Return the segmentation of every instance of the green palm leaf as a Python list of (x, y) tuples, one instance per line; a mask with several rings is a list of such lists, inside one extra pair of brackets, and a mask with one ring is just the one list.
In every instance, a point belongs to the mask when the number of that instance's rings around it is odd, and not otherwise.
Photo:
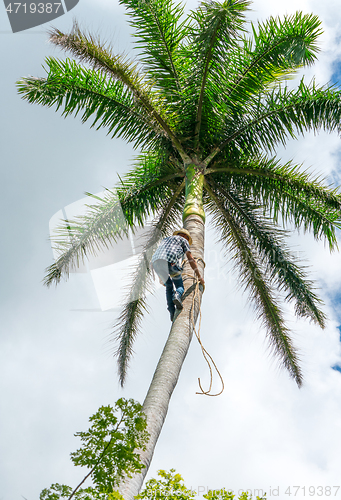
[(143, 2), (139, 0), (120, 0), (121, 4), (125, 5), (128, 14), (130, 18), (130, 23), (135, 31), (134, 35), (137, 40), (137, 47), (139, 47), (141, 52), (141, 60), (145, 68), (156, 87), (162, 89), (166, 95), (173, 99), (178, 99), (177, 95), (181, 90), (181, 86), (179, 74), (181, 71), (179, 55), (179, 46), (188, 33), (188, 29), (181, 19), (183, 15), (184, 9), (181, 4), (174, 4), (169, 0), (147, 0)]
[(269, 279), (275, 279), (280, 290), (284, 290), (288, 293), (285, 297), (286, 301), (294, 300), (296, 315), (303, 317), (308, 317), (324, 329), (326, 317), (319, 307), (322, 303), (314, 291), (313, 283), (307, 279), (307, 275), (290, 254), (283, 237), (287, 233), (273, 225), (272, 221), (262, 215), (262, 210), (248, 200), (241, 199), (239, 194), (231, 190), (227, 192), (217, 183), (210, 181), (210, 188), (222, 199), (221, 204), (225, 211), (233, 215), (235, 221), (243, 230), (256, 249)]
[(79, 217), (72, 221), (65, 221), (56, 231), (52, 241), (54, 249), (59, 255), (55, 263), (48, 267), (44, 285), (58, 284), (62, 276), (66, 277), (85, 259), (88, 254), (97, 255), (99, 251), (126, 235), (129, 227), (133, 229), (138, 226), (143, 226), (147, 218), (157, 213), (164, 200), (177, 189), (177, 184), (170, 184), (170, 179), (182, 178), (184, 174), (177, 171), (176, 167), (166, 160), (164, 156), (152, 155), (146, 155), (139, 159), (139, 167), (126, 176), (126, 181), (114, 191), (108, 190), (106, 196), (100, 199), (101, 203), (94, 205), (89, 205), (87, 214)]
[(313, 178), (309, 173), (301, 171), (299, 166), (288, 163), (281, 166), (278, 160), (262, 157), (238, 162), (238, 167), (224, 163), (218, 163), (206, 172), (224, 189), (228, 190), (232, 188), (244, 196), (263, 206), (265, 211), (278, 223), (279, 217), (286, 224), (293, 224), (296, 228), (311, 231), (316, 239), (326, 238), (331, 250), (338, 247), (335, 232), (335, 228), (341, 228), (341, 197), (337, 189), (332, 189), (325, 185), (322, 178)]
[(284, 17), (283, 19), (270, 17), (265, 23), (258, 23), (257, 28), (252, 24), (253, 38), (245, 38), (242, 46), (235, 50), (228, 67), (229, 77), (227, 81), (226, 95), (231, 107), (242, 106), (253, 96), (265, 90), (268, 86), (290, 76), (303, 66), (311, 65), (316, 59), (318, 48), (316, 41), (318, 37), (322, 33), (320, 21), (317, 16), (310, 14), (303, 15), (300, 11), (293, 15)]
[(111, 49), (102, 44), (98, 37), (97, 39), (90, 34), (83, 33), (75, 21), (71, 34), (65, 34), (59, 30), (55, 29), (50, 32), (50, 41), (56, 45), (68, 50), (82, 62), (88, 63), (95, 69), (105, 73), (113, 79), (116, 79), (123, 84), (124, 88), (129, 89), (134, 97), (135, 106), (137, 105), (147, 113), (149, 120), (155, 126), (162, 129), (164, 133), (178, 150), (183, 153), (181, 144), (167, 122), (163, 110), (163, 100), (160, 95), (152, 91), (152, 85), (146, 81), (145, 75), (140, 75), (136, 64), (121, 56), (113, 53)]
[(262, 269), (262, 263), (252, 241), (243, 230), (231, 213), (224, 209), (223, 202), (206, 183), (206, 188), (212, 201), (206, 204), (213, 217), (213, 223), (220, 233), (220, 240), (225, 243), (230, 255), (239, 271), (240, 283), (249, 294), (258, 312), (258, 318), (262, 320), (268, 336), (271, 348), (295, 380), (298, 386), (302, 385), (302, 376), (298, 361), (298, 357), (284, 323), (282, 312), (275, 298), (275, 294)]
[(309, 87), (301, 80), (298, 90), (288, 91), (286, 87), (277, 89), (264, 95), (257, 96), (250, 105), (246, 107), (243, 115), (226, 118), (226, 137), (215, 150), (215, 154), (225, 150), (228, 155), (230, 145), (234, 148), (252, 155), (264, 150), (273, 151), (278, 143), (285, 145), (289, 137), (296, 139), (296, 134), (311, 130), (315, 132), (321, 129), (340, 132), (341, 108), (340, 100), (341, 92), (332, 88), (317, 87), (314, 82)]
[(48, 68), (48, 78), (37, 78), (29, 77), (18, 82), (18, 91), (29, 103), (37, 103), (49, 107), (56, 106), (56, 110), (62, 109), (62, 115), (67, 116), (73, 113), (77, 115), (82, 111), (81, 118), (82, 122), (92, 119), (92, 127), (96, 127), (97, 130), (103, 127), (107, 129), (111, 137), (122, 137), (129, 142), (133, 142), (134, 146), (152, 147), (161, 146), (170, 147), (171, 143), (165, 136), (163, 129), (150, 119), (149, 114), (135, 107), (134, 96), (120, 81), (109, 80), (105, 74), (83, 67), (71, 60), (61, 61), (49, 57), (46, 61)]
[[(185, 51), (187, 63), (184, 67), (189, 73), (187, 92), (188, 100), (196, 106), (192, 110), (195, 114), (192, 118), (195, 124), (194, 137), (194, 149), (199, 145), (200, 133), (205, 134), (208, 130), (206, 119), (212, 111), (211, 97), (206, 87), (209, 80), (216, 83), (220, 80), (224, 61), (231, 49), (235, 48), (240, 38), (240, 32), (245, 22), (245, 12), (250, 2), (249, 0), (226, 0), (222, 3), (211, 1), (201, 3), (199, 9), (192, 11), (193, 24), (190, 36), (190, 42)], [(220, 93), (216, 92), (214, 97)], [(192, 100), (195, 95), (195, 101)]]
[(44, 280), (44, 285), (49, 286), (53, 283), (58, 284), (63, 276), (67, 278), (70, 272), (74, 271), (80, 264), (85, 262), (87, 255), (96, 255), (103, 249), (109, 247), (109, 244), (117, 241), (124, 236), (128, 236), (128, 231), (129, 227), (124, 217), (122, 217), (122, 211), (120, 203), (116, 193), (108, 190), (104, 198), (100, 198), (101, 204), (91, 205), (87, 205), (88, 211), (86, 215), (77, 217), (73, 220), (65, 220), (55, 231), (52, 241), (52, 245), (58, 257), (54, 263), (46, 269), (47, 273)]

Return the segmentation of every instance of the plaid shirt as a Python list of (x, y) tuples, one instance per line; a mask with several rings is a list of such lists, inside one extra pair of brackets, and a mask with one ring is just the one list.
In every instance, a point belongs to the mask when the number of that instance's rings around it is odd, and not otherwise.
[(160, 259), (168, 261), (172, 264), (181, 265), (183, 259), (186, 252), (190, 250), (189, 244), (187, 240), (181, 236), (177, 235), (168, 237), (162, 240), (159, 246), (155, 252), (152, 258), (152, 263)]

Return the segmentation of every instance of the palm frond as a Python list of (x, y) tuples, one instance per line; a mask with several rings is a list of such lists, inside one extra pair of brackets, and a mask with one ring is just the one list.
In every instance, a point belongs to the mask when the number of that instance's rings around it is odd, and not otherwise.
[(185, 24), (180, 21), (184, 11), (183, 5), (179, 3), (175, 4), (170, 0), (145, 0), (143, 3), (139, 0), (120, 0), (120, 4), (124, 5), (130, 18), (130, 24), (135, 30), (134, 36), (137, 38), (137, 47), (141, 50), (140, 57), (149, 75), (154, 81), (156, 87), (162, 89), (165, 94), (177, 100), (177, 95), (181, 90), (181, 86), (179, 76), (179, 55), (178, 50), (179, 46), (187, 34), (188, 30)]
[(143, 225), (146, 219), (157, 212), (171, 193), (170, 176), (175, 181), (176, 177), (183, 178), (184, 174), (176, 171), (175, 167), (163, 157), (156, 154), (151, 154), (139, 159), (141, 166), (126, 176), (126, 182), (114, 191), (109, 190), (99, 204), (88, 206), (88, 212), (72, 221), (67, 221), (55, 231), (55, 235), (52, 241), (54, 248), (59, 255), (55, 263), (48, 267), (44, 283), (48, 286), (59, 283), (62, 276), (68, 277), (69, 273), (85, 260), (88, 254), (96, 255), (102, 249), (127, 234), (128, 229)]
[(144, 85), (143, 78), (139, 75), (137, 65), (124, 56), (112, 52), (111, 48), (102, 43), (99, 37), (95, 37), (89, 33), (82, 32), (77, 22), (74, 21), (72, 29), (70, 33), (64, 33), (56, 28), (52, 28), (49, 32), (50, 37), (49, 41), (58, 47), (63, 49), (69, 52), (81, 62), (87, 63), (94, 69), (104, 72), (113, 79), (117, 79), (127, 86), (132, 93), (140, 100), (144, 94), (148, 94), (148, 87)]
[(243, 115), (231, 117), (227, 117), (226, 126), (226, 137), (215, 150), (215, 154), (225, 150), (228, 154), (228, 146), (232, 143), (238, 150), (252, 155), (257, 154), (262, 150), (273, 151), (279, 143), (285, 145), (289, 137), (295, 139), (297, 134), (304, 134), (307, 130), (316, 132), (321, 129), (331, 131), (336, 130), (339, 134), (341, 130), (341, 91), (331, 88), (318, 87), (314, 82), (307, 87), (302, 79), (297, 90), (289, 91), (286, 87), (277, 89), (264, 95), (260, 95), (254, 99), (253, 103), (247, 106)]
[(114, 79), (118, 79), (133, 95), (135, 100), (135, 105), (142, 107), (149, 116), (149, 120), (162, 129), (164, 133), (173, 144), (179, 152), (183, 153), (183, 149), (178, 139), (168, 124), (166, 119), (162, 111), (162, 102), (157, 94), (152, 91), (151, 87), (138, 72), (136, 64), (121, 56), (113, 53), (110, 48), (101, 43), (100, 39), (93, 37), (91, 34), (83, 33), (75, 21), (71, 34), (66, 34), (55, 28), (50, 33), (50, 41), (56, 45), (69, 51), (81, 61), (90, 64), (96, 70), (104, 72)]
[(97, 129), (106, 128), (111, 137), (121, 137), (133, 143), (135, 147), (142, 146), (146, 148), (154, 146), (169, 147), (171, 143), (160, 126), (156, 125), (145, 111), (137, 108), (132, 94), (121, 82), (108, 79), (105, 74), (89, 69), (84, 68), (72, 60), (60, 61), (49, 57), (46, 61), (48, 68), (48, 78), (37, 78), (29, 77), (17, 82), (18, 91), (24, 99), (31, 103), (36, 103), (49, 107), (56, 106), (56, 111), (62, 108), (62, 115), (66, 117), (72, 113), (76, 116), (81, 112), (81, 119), (83, 123), (90, 119), (94, 119), (91, 126)]
[(280, 215), (284, 224), (294, 224), (295, 228), (300, 228), (307, 232), (312, 232), (316, 239), (326, 238), (331, 250), (337, 248), (337, 241), (335, 233), (336, 228), (341, 228), (341, 196), (338, 189), (329, 188), (321, 178), (313, 177), (306, 171), (302, 172), (299, 165), (294, 165), (290, 162), (282, 166), (275, 158), (260, 157), (241, 160), (236, 168), (233, 163), (230, 167), (223, 162), (207, 171), (224, 190), (234, 189), (246, 198), (251, 199), (263, 206), (265, 211), (277, 222)]
[(316, 59), (316, 55), (319, 49), (316, 42), (318, 37), (322, 34), (321, 23), (317, 16), (310, 14), (303, 15), (300, 11), (292, 15), (286, 16), (282, 19), (278, 17), (270, 17), (265, 23), (258, 23), (257, 28), (252, 24), (253, 38), (245, 37), (241, 46), (235, 50), (231, 57), (228, 68), (229, 75), (225, 95), (232, 107), (243, 106), (251, 97), (263, 91), (270, 85), (292, 75), (303, 66), (312, 65)]
[(133, 344), (139, 332), (141, 323), (144, 313), (148, 311), (146, 299), (146, 291), (151, 291), (152, 287), (151, 271), (150, 264), (151, 258), (160, 240), (169, 234), (171, 228), (178, 224), (181, 217), (184, 200), (181, 201), (181, 193), (185, 187), (185, 183), (183, 180), (174, 190), (173, 194), (166, 200), (164, 200), (164, 205), (160, 215), (156, 218), (148, 235), (138, 264), (136, 270), (133, 274), (130, 288), (127, 295), (119, 317), (114, 327), (115, 338), (119, 345), (115, 353), (118, 359), (118, 366), (119, 378), (122, 388), (125, 381), (129, 360), (133, 352)]
[(163, 207), (163, 196), (174, 181), (181, 181), (185, 176), (183, 165), (174, 157), (167, 152), (159, 151), (144, 153), (137, 157), (134, 167), (130, 172), (125, 175), (117, 190), (121, 205), (128, 223), (131, 227), (144, 224), (145, 218), (157, 213), (157, 206)]
[(46, 275), (44, 279), (44, 284), (49, 287), (50, 285), (59, 283), (63, 276), (67, 278), (70, 272), (74, 271), (80, 264), (85, 262), (87, 255), (97, 255), (103, 248), (108, 248), (110, 243), (116, 242), (125, 235), (128, 236), (128, 231), (129, 227), (122, 213), (122, 209), (116, 192), (108, 190), (106, 194), (101, 200), (100, 204), (92, 205), (88, 205), (88, 211), (86, 215), (77, 217), (73, 220), (63, 221), (63, 224), (56, 228), (52, 241), (53, 248), (59, 256), (53, 264), (46, 269)]
[(263, 271), (261, 261), (252, 241), (238, 224), (232, 214), (224, 209), (222, 200), (214, 194), (207, 182), (205, 186), (212, 201), (207, 203), (207, 207), (211, 211), (214, 224), (221, 234), (220, 238), (230, 250), (230, 255), (239, 271), (240, 283), (249, 293), (258, 313), (258, 318), (262, 320), (265, 327), (271, 348), (294, 379), (299, 387), (303, 384), (302, 374), (298, 362), (298, 357), (284, 323), (282, 311), (277, 303), (272, 289)]
[[(245, 12), (250, 4), (250, 0), (226, 0), (222, 3), (212, 0), (201, 2), (198, 9), (191, 14), (193, 20), (189, 43), (186, 47), (187, 70), (189, 74), (187, 92), (193, 104), (193, 95), (196, 99), (195, 112), (194, 148), (199, 144), (200, 134), (203, 124), (203, 119), (207, 118), (212, 110), (209, 94), (213, 92), (221, 77), (225, 61), (230, 51), (236, 46), (245, 22)], [(213, 89), (206, 89), (208, 80), (212, 82)]]
[(298, 316), (307, 317), (324, 328), (326, 317), (319, 307), (323, 303), (314, 291), (313, 282), (307, 279), (307, 275), (302, 268), (302, 266), (298, 266), (298, 260), (293, 258), (285, 244), (284, 237), (287, 233), (272, 224), (271, 220), (263, 216), (260, 207), (249, 201), (241, 198), (236, 192), (228, 192), (212, 179), (210, 183), (211, 190), (220, 197), (222, 205), (225, 211), (233, 215), (235, 222), (243, 229), (262, 258), (262, 263), (266, 269), (266, 275), (277, 282), (279, 289), (287, 291), (286, 300), (295, 302), (295, 311)]

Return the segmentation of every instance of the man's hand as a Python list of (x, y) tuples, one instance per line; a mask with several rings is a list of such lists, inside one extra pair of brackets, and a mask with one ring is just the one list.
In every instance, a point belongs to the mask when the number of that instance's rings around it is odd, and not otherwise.
[(197, 264), (190, 251), (187, 251), (186, 254), (187, 257), (190, 265), (193, 270), (198, 278), (199, 282), (204, 286), (205, 286), (205, 282), (203, 278), (201, 277)]

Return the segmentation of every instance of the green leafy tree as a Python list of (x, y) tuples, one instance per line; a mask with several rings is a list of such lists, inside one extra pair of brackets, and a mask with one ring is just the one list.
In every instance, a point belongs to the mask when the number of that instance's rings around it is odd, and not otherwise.
[[(341, 115), (341, 92), (334, 88), (300, 81), (296, 89), (289, 89), (284, 82), (299, 70), (314, 63), (318, 52), (317, 40), (322, 31), (319, 19), (312, 14), (297, 13), (255, 24), (248, 34), (245, 14), (250, 0), (204, 1), (185, 18), (183, 5), (167, 0), (120, 0), (127, 10), (139, 53), (138, 63), (116, 53), (98, 38), (81, 30), (76, 23), (69, 34), (53, 29), (49, 41), (73, 55), (79, 61), (46, 59), (46, 77), (28, 77), (18, 82), (18, 92), (29, 102), (57, 108), (63, 116), (76, 115), (96, 129), (105, 128), (111, 137), (122, 137), (140, 150), (134, 169), (124, 177), (114, 193), (108, 191), (99, 204), (90, 207), (88, 214), (61, 227), (54, 243), (60, 252), (58, 259), (47, 269), (46, 284), (57, 283), (91, 253), (96, 253), (125, 234), (128, 228), (135, 230), (152, 215), (154, 221), (115, 330), (118, 341), (117, 352), (121, 384), (125, 380), (128, 363), (143, 315), (147, 308), (145, 292), (151, 285), (150, 257), (159, 241), (182, 222), (193, 238), (192, 251), (203, 277), (205, 213), (209, 215), (230, 259), (239, 271), (241, 285), (249, 293), (264, 327), (271, 349), (299, 386), (303, 382), (297, 354), (284, 319), (278, 294), (285, 300), (293, 303), (298, 316), (312, 320), (323, 328), (326, 320), (316, 291), (305, 270), (291, 254), (285, 240), (286, 228), (311, 232), (316, 240), (325, 240), (331, 250), (337, 247), (335, 228), (340, 228), (340, 195), (318, 177), (314, 177), (293, 163), (282, 164), (275, 154), (276, 148), (306, 131), (340, 131)], [(167, 412), (169, 401), (176, 383), (192, 337), (191, 315), (196, 320), (202, 296), (201, 289), (192, 308), (193, 285), (191, 279), (187, 279), (183, 311), (175, 320), (143, 406), (151, 439), (140, 457), (146, 468), (122, 485), (120, 492), (129, 500), (139, 492)], [(124, 222), (117, 216), (118, 199), (124, 215)]]
[[(227, 491), (224, 489), (220, 489), (222, 490), (209, 490), (207, 494), (203, 495), (203, 499), (204, 498), (208, 500), (232, 500), (237, 499), (236, 495), (234, 495), (232, 491)], [(252, 497), (252, 493), (244, 492), (239, 496), (238, 500), (252, 500), (253, 496)], [(256, 500), (266, 500), (266, 493), (264, 496), (260, 497), (256, 494)]]
[[(138, 450), (144, 450), (149, 437), (146, 428), (147, 423), (140, 404), (131, 399), (127, 400), (120, 398), (113, 407), (109, 405), (100, 407), (98, 411), (90, 417), (91, 426), (86, 432), (78, 432), (74, 435), (82, 440), (82, 447), (75, 452), (71, 453), (71, 459), (74, 465), (88, 468), (90, 471), (74, 490), (69, 486), (55, 483), (48, 489), (44, 489), (40, 496), (40, 500), (57, 500), (61, 498), (84, 500), (120, 500), (120, 495), (115, 489), (123, 477), (131, 477), (133, 473), (139, 473), (146, 466), (141, 462)], [(80, 488), (90, 476), (95, 487)]]
[[(196, 491), (188, 489), (185, 485), (182, 476), (175, 471), (175, 469), (170, 469), (170, 471), (160, 470), (158, 472), (159, 479), (152, 479), (147, 482), (143, 491), (135, 499), (139, 500), (194, 500), (197, 494)], [(223, 488), (218, 490), (210, 490), (202, 497), (208, 500), (237, 500), (237, 496), (231, 491), (227, 491)], [(244, 492), (239, 496), (238, 500), (252, 500), (252, 494), (248, 494), (247, 492)], [(265, 497), (256, 496), (256, 500), (266, 500)]]
[(73, 494), (72, 488), (66, 485), (62, 485), (57, 483), (51, 485), (51, 487), (42, 491), (40, 495), (40, 500), (56, 500), (74, 498), (74, 500), (121, 500), (123, 499), (116, 498), (110, 494), (104, 493), (99, 493), (95, 488), (91, 487), (85, 488), (81, 488)]
[[(151, 478), (146, 484), (142, 492), (136, 496), (136, 500), (194, 500), (197, 495), (197, 491), (187, 488), (181, 475), (177, 473), (175, 469), (170, 469), (170, 471), (158, 470), (158, 479)], [(117, 491), (109, 493), (99, 493), (98, 489), (99, 485), (97, 485), (97, 489), (91, 487), (78, 490), (73, 497), (77, 500), (125, 500)], [(51, 486), (51, 488), (43, 490), (40, 496), (40, 500), (58, 500), (70, 498), (71, 488), (57, 483)], [(202, 497), (208, 500), (237, 500), (237, 496), (231, 491), (228, 491), (225, 488), (216, 490), (210, 490)], [(244, 492), (238, 497), (238, 500), (252, 500), (252, 494)], [(105, 492), (106, 488), (106, 484), (102, 483), (100, 487), (101, 490)], [(257, 495), (255, 500), (266, 500), (265, 496), (259, 497)]]
[(175, 469), (170, 469), (170, 471), (160, 470), (158, 472), (159, 479), (151, 479), (147, 482), (143, 491), (137, 496), (137, 500), (146, 500), (150, 499), (161, 500), (165, 499), (172, 500), (191, 500), (195, 498), (196, 492), (187, 488), (184, 484), (183, 478), (180, 474), (176, 473)]

